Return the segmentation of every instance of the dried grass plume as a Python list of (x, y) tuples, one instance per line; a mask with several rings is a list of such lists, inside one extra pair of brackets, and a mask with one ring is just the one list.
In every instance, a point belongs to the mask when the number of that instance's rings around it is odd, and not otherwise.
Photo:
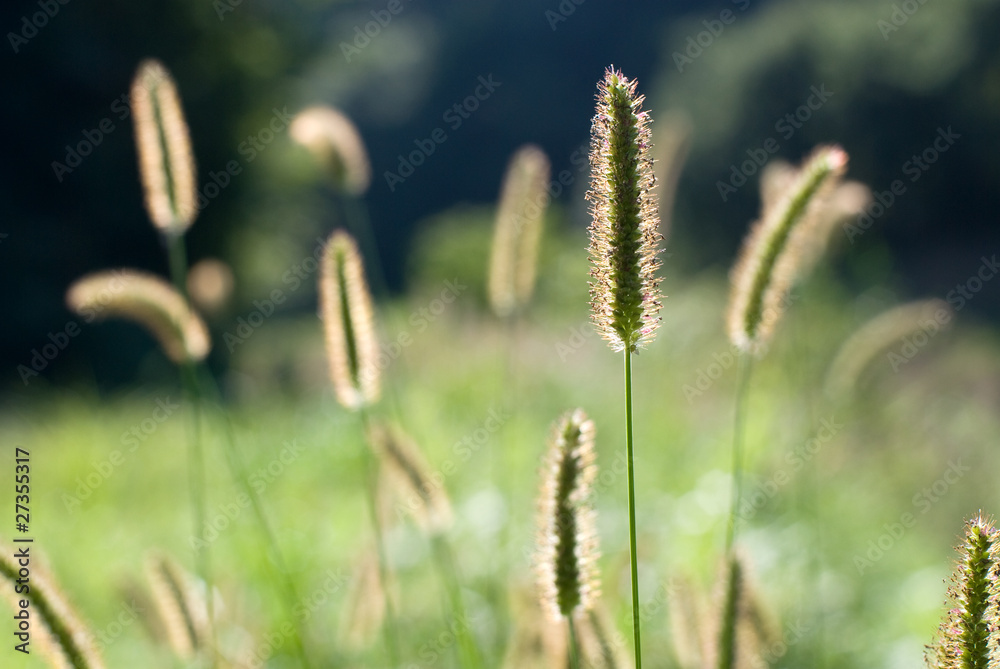
[(586, 196), (591, 204), (592, 222), (590, 226), (591, 290), (592, 319), (597, 329), (615, 351), (627, 350), (631, 352), (651, 341), (659, 324), (660, 295), (655, 275), (659, 262), (658, 213), (653, 189), (655, 180), (650, 152), (651, 145), (650, 116), (642, 107), (644, 96), (635, 94), (636, 84), (611, 67), (598, 87), (596, 114), (592, 121), (590, 162), (591, 166), (591, 187)]
[(180, 235), (192, 224), (198, 212), (195, 164), (188, 130), (175, 83), (166, 68), (157, 60), (146, 60), (141, 63), (133, 81), (131, 92), (136, 144), (138, 149), (140, 172), (144, 190), (146, 207), (151, 220), (160, 231), (169, 235)]
[(778, 185), (764, 185), (765, 199), (770, 202), (745, 239), (738, 259), (731, 273), (732, 288), (727, 316), (729, 338), (742, 351), (757, 354), (764, 350), (784, 309), (790, 289), (808, 261), (814, 259), (817, 239), (829, 231), (820, 225), (829, 218), (825, 209), (847, 164), (847, 154), (838, 146), (821, 146), (814, 151), (792, 179), (785, 169), (775, 177), (775, 181), (785, 183), (781, 195), (773, 194)]
[(72, 284), (66, 294), (66, 301), (69, 308), (89, 322), (111, 316), (133, 320), (143, 326), (156, 338), (166, 355), (174, 362), (180, 364), (188, 360), (197, 361), (203, 359), (210, 351), (211, 343), (207, 329), (201, 318), (191, 309), (183, 297), (169, 284), (157, 276), (136, 270), (128, 269), (96, 272), (79, 279)]
[(594, 445), (595, 425), (580, 408), (560, 418), (554, 427), (550, 448), (543, 465), (543, 480), (539, 505), (539, 531), (537, 565), (538, 582), (543, 606), (552, 620), (559, 620), (590, 609), (598, 596), (599, 586), (596, 561), (598, 557), (598, 540), (595, 527), (595, 515), (590, 498), (596, 473)]
[(371, 296), (365, 279), (362, 261), (356, 242), (345, 231), (335, 231), (328, 240), (323, 255), (319, 287), (321, 312), (326, 338), (326, 347), (332, 381), (339, 402), (348, 409), (356, 410), (375, 403), (380, 397), (380, 375), (377, 363), (378, 347), (374, 322), (374, 309)]
[(550, 161), (539, 147), (529, 144), (518, 149), (510, 160), (504, 179), (495, 224), (489, 271), (489, 296), (492, 309), (499, 317), (505, 317), (527, 305), (533, 292), (536, 275), (538, 251), (542, 230), (542, 222), (549, 199), (548, 190), (550, 174)]
[(328, 106), (317, 105), (304, 109), (295, 116), (289, 130), (292, 139), (306, 148), (324, 165), (329, 169), (336, 185), (342, 190), (353, 195), (360, 195), (368, 189), (371, 179), (370, 161), (363, 141), (354, 123), (340, 111)]

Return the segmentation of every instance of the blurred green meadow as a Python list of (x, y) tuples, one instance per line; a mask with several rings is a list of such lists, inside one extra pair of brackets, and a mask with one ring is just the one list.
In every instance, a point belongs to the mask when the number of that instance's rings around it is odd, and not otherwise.
[[(741, 541), (759, 595), (778, 633), (769, 659), (774, 667), (917, 667), (943, 612), (945, 585), (964, 518), (997, 508), (997, 410), (1000, 349), (996, 330), (958, 316), (953, 328), (937, 333), (896, 369), (885, 352), (873, 359), (850, 394), (832, 399), (823, 392), (824, 376), (842, 341), (862, 323), (897, 300), (888, 289), (849, 296), (824, 267), (797, 289), (770, 352), (756, 367), (748, 405), (746, 506)], [(488, 212), (455, 211), (425, 225), (414, 261), (414, 288), (405, 296), (379, 302), (377, 316), (386, 394), (374, 415), (397, 421), (416, 439), (457, 512), (451, 540), (471, 626), (488, 666), (500, 666), (519, 625), (532, 623), (522, 601), (532, 590), (539, 466), (553, 420), (568, 408), (583, 407), (597, 424), (598, 477), (596, 501), (601, 548), (602, 601), (628, 656), (630, 617), (620, 360), (589, 327), (585, 235), (564, 229), (556, 209), (547, 222), (536, 301), (515, 327), (503, 327), (486, 306), (484, 272), (491, 232)], [(133, 388), (102, 394), (86, 383), (33, 389), (4, 410), (2, 442), (31, 451), (34, 551), (45, 552), (53, 571), (94, 631), (111, 666), (180, 666), (132, 611), (150, 608), (142, 575), (143, 556), (152, 548), (167, 552), (193, 572), (195, 556), (185, 460), (189, 410), (178, 385), (161, 381), (162, 354), (153, 350), (139, 368), (153, 370)], [(356, 564), (372, 539), (364, 505), (363, 440), (359, 420), (338, 405), (329, 386), (320, 321), (313, 316), (285, 317), (278, 311), (235, 348), (222, 384), (225, 409), (298, 588), (307, 646), (316, 666), (386, 666), (380, 639), (348, 649), (341, 633), (359, 614), (350, 602)], [(729, 465), (736, 364), (721, 321), (729, 287), (721, 270), (681, 276), (665, 259), (663, 329), (636, 361), (634, 396), (640, 583), (647, 664), (676, 667), (667, 604), (678, 583), (687, 580), (708, 595), (717, 579), (729, 501)], [(208, 525), (198, 539), (210, 545), (220, 611), (219, 642), (249, 666), (294, 666), (281, 608), (267, 582), (271, 568), (247, 503), (224, 462), (222, 412), (209, 410), (203, 424), (209, 481)], [(412, 523), (404, 500), (395, 500), (385, 542), (396, 577), (403, 667), (457, 667), (452, 626), (426, 538)]]

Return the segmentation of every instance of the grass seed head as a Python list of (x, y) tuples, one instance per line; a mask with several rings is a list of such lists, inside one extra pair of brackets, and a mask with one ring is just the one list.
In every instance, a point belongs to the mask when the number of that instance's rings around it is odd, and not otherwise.
[(539, 552), (537, 558), (537, 570), (543, 606), (554, 621), (591, 608), (599, 593), (597, 566), (598, 542), (595, 526), (595, 515), (590, 498), (596, 471), (594, 444), (594, 425), (580, 408), (564, 415), (555, 425), (549, 451), (544, 462), (543, 479), (539, 508)]
[(453, 519), (451, 505), (441, 479), (434, 477), (416, 443), (397, 428), (376, 425), (372, 428), (370, 439), (372, 447), (393, 485), (398, 502), (407, 512), (412, 514), (418, 526), (431, 536), (442, 534), (450, 528)]
[(206, 600), (194, 577), (183, 569), (177, 562), (168, 556), (159, 554), (151, 554), (146, 558), (145, 570), (155, 608), (169, 645), (178, 658), (189, 661), (198, 653), (203, 651), (211, 638)]
[[(776, 168), (762, 188), (768, 204), (744, 241), (740, 255), (731, 274), (732, 288), (727, 316), (729, 336), (733, 344), (743, 351), (756, 354), (764, 351), (784, 308), (790, 289), (810, 259), (814, 259), (817, 239), (824, 239), (829, 229), (821, 224), (828, 219), (829, 195), (835, 190), (847, 164), (847, 154), (838, 146), (821, 146), (816, 149), (792, 178), (786, 169)], [(784, 186), (780, 195), (775, 191)]]
[(71, 285), (65, 297), (68, 307), (88, 322), (112, 316), (133, 320), (143, 326), (156, 338), (164, 352), (173, 362), (180, 364), (188, 360), (201, 361), (211, 349), (209, 333), (203, 321), (190, 307), (187, 302), (169, 283), (154, 275), (130, 269), (98, 272), (80, 278)]
[(361, 195), (368, 189), (371, 179), (371, 168), (368, 154), (361, 136), (354, 123), (345, 115), (332, 107), (319, 105), (307, 108), (297, 114), (293, 120), (289, 131), (292, 139), (306, 148), (330, 171), (334, 183), (337, 188), (352, 195)]
[[(18, 564), (17, 549), (0, 542), (0, 593), (16, 612), (21, 610), (20, 601), (25, 600), (30, 601), (31, 631), (30, 641), (51, 666), (57, 669), (103, 669), (105, 664), (94, 642), (95, 637), (86, 627), (37, 554), (32, 551), (30, 570), (30, 583), (28, 591), (16, 590), (23, 566)], [(3, 652), (17, 652), (8, 647)]]
[(188, 130), (175, 83), (166, 68), (157, 60), (146, 60), (141, 63), (132, 84), (131, 95), (136, 143), (138, 148), (140, 172), (144, 190), (146, 208), (152, 222), (164, 234), (181, 236), (193, 222), (198, 212), (195, 164)]
[(650, 153), (651, 144), (650, 119), (648, 112), (642, 110), (643, 96), (635, 94), (636, 82), (626, 78), (611, 67), (598, 87), (596, 114), (592, 121), (590, 162), (591, 166), (591, 187), (586, 196), (591, 204), (592, 222), (590, 226), (591, 290), (592, 319), (597, 329), (615, 351), (627, 350), (631, 352), (651, 341), (659, 324), (660, 296), (655, 275), (659, 262), (658, 214), (653, 188), (655, 181)]
[(374, 309), (371, 296), (365, 278), (361, 257), (354, 239), (344, 231), (335, 231), (328, 240), (323, 255), (319, 287), (321, 312), (326, 338), (326, 346), (331, 378), (339, 402), (348, 409), (356, 410), (376, 402), (380, 395), (380, 375), (377, 363), (378, 347), (374, 322)]
[(933, 650), (932, 665), (938, 669), (986, 669), (1000, 665), (1000, 633), (998, 625), (998, 535), (992, 520), (984, 517), (980, 514), (966, 522), (964, 542), (957, 547), (960, 557), (952, 576), (952, 584), (949, 590), (949, 609), (940, 627), (937, 646)]
[(512, 156), (505, 175), (496, 218), (489, 271), (489, 296), (492, 309), (499, 317), (505, 317), (526, 306), (533, 292), (536, 276), (538, 252), (544, 214), (549, 200), (548, 189), (550, 174), (550, 163), (544, 152), (536, 145), (524, 145)]

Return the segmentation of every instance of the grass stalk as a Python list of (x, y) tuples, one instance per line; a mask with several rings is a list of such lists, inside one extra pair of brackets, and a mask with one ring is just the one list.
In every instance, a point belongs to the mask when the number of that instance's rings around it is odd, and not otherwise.
[(578, 638), (574, 618), (571, 614), (567, 619), (569, 635), (568, 662), (569, 669), (580, 669), (580, 654)]
[(753, 363), (752, 357), (745, 353), (740, 353), (738, 367), (738, 383), (735, 401), (732, 454), (732, 492), (731, 511), (726, 536), (726, 552), (727, 559), (732, 559), (738, 527), (738, 517), (740, 505), (742, 499), (744, 456), (745, 416), (749, 385)]
[[(382, 524), (379, 517), (377, 493), (378, 483), (376, 457), (370, 448), (366, 447), (364, 456), (367, 484), (367, 498), (371, 524), (375, 538), (375, 543), (378, 560), (379, 576), (382, 586), (386, 616), (386, 621), (382, 628), (387, 654), (392, 669), (399, 666), (399, 654), (397, 620), (391, 596)], [(368, 413), (363, 407), (359, 410), (364, 434), (368, 440), (372, 432)]]
[(439, 534), (433, 536), (431, 540), (436, 563), (449, 598), (453, 617), (456, 622), (456, 636), (458, 640), (460, 658), (462, 667), (485, 667), (474, 639), (471, 633), (471, 625), (467, 615), (462, 597), (457, 568), (451, 549), (445, 538)]
[(631, 352), (626, 348), (624, 352), (625, 397), (626, 405), (626, 439), (628, 498), (631, 585), (633, 620), (633, 632), (636, 669), (641, 669), (641, 648), (638, 585), (635, 513), (633, 446), (632, 415), (632, 387)]

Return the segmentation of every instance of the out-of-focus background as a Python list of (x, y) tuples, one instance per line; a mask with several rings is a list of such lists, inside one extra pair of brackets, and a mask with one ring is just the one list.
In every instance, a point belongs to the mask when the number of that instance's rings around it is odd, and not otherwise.
[[(0, 426), (4, 448), (29, 445), (36, 460), (39, 545), (96, 629), (114, 622), (148, 547), (171, 548), (191, 568), (182, 419), (144, 428), (158, 400), (180, 396), (175, 371), (147, 334), (128, 322), (81, 323), (63, 304), (66, 287), (85, 272), (127, 266), (167, 274), (165, 249), (143, 210), (128, 94), (138, 62), (160, 58), (176, 79), (191, 132), (204, 206), (186, 239), (189, 259), (219, 258), (233, 270), (235, 293), (208, 321), (215, 346), (209, 358), (253, 467), (268, 467), (295, 438), (307, 448), (264, 487), (302, 591), (321, 589), (328, 568), (349, 576), (364, 532), (359, 426), (335, 404), (326, 375), (311, 259), (320, 239), (361, 216), (371, 223), (363, 245), (379, 307), (391, 410), (421, 442), (433, 467), (453, 457), (496, 410), (509, 416), (446, 481), (459, 515), (453, 538), (490, 666), (499, 666), (516, 623), (506, 589), (528, 570), (538, 461), (552, 420), (570, 406), (584, 406), (599, 423), (599, 464), (613, 471), (621, 430), (619, 361), (587, 327), (586, 153), (597, 82), (610, 64), (639, 81), (657, 139), (688, 126), (691, 140), (672, 206), (664, 279), (663, 331), (636, 365), (641, 544), (651, 656), (674, 657), (664, 595), (681, 575), (710, 591), (724, 523), (735, 368), (723, 328), (728, 268), (758, 207), (761, 164), (779, 159), (797, 163), (818, 143), (839, 142), (851, 157), (847, 173), (876, 194), (866, 213), (835, 230), (828, 255), (796, 298), (750, 394), (750, 489), (765, 496), (747, 531), (747, 550), (785, 650), (773, 652), (773, 666), (902, 667), (917, 665), (943, 610), (944, 584), (963, 518), (1000, 507), (996, 489), (1000, 282), (991, 281), (1000, 244), (995, 196), (1000, 178), (1000, 3), (989, 0), (646, 2), (552, 0), (533, 3), (186, 0), (158, 3), (19, 0), (2, 8), (5, 160), (0, 168), (0, 276), (7, 304), (0, 334)], [(515, 331), (504, 330), (486, 307), (485, 275), (496, 200), (510, 154), (528, 141), (542, 147), (564, 184), (549, 205), (535, 301)], [(878, 355), (849, 402), (822, 392), (825, 372), (842, 342), (865, 321), (892, 306), (920, 297), (946, 300), (954, 311), (953, 327), (890, 347), (906, 360)], [(357, 200), (334, 195), (320, 166), (287, 132), (288, 118), (313, 103), (336, 106), (356, 123), (371, 159), (372, 185)], [(236, 518), (231, 539), (218, 541), (218, 562), (233, 569), (220, 586), (248, 639), (259, 638), (276, 624), (249, 518)], [(442, 628), (426, 546), (406, 525), (392, 536), (414, 666), (451, 666), (450, 648), (429, 664), (420, 651)], [(622, 481), (600, 495), (605, 600), (618, 628), (627, 633), (628, 580)], [(322, 631), (349, 617), (342, 593), (310, 611), (311, 642), (330, 667), (369, 662), (371, 650), (346, 650)], [(106, 650), (113, 666), (171, 666), (137, 623), (114, 637)], [(236, 494), (216, 453), (211, 509)], [(118, 449), (127, 455), (96, 487), (86, 481)], [(292, 666), (284, 648), (274, 650), (273, 666)], [(249, 333), (239, 328), (256, 311), (265, 317)], [(142, 434), (135, 450), (125, 436), (136, 425)], [(918, 521), (895, 536), (904, 512)], [(439, 128), (446, 139), (422, 150)], [(72, 322), (81, 334), (60, 338)]]

